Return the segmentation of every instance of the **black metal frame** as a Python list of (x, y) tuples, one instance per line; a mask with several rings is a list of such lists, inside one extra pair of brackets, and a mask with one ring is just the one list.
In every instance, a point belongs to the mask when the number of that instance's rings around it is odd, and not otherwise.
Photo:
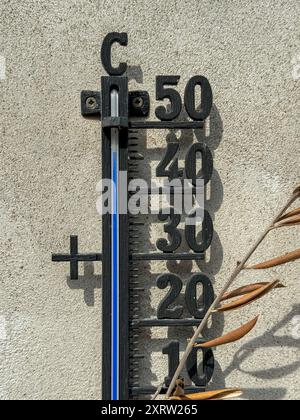
[[(128, 171), (128, 146), (129, 130), (158, 129), (203, 129), (205, 118), (209, 115), (212, 104), (212, 92), (208, 81), (202, 76), (196, 76), (189, 81), (185, 93), (185, 106), (187, 113), (192, 119), (191, 121), (177, 121), (182, 105), (180, 97), (164, 87), (164, 83), (174, 85), (178, 82), (180, 76), (157, 76), (157, 100), (168, 98), (175, 101), (170, 110), (172, 118), (162, 106), (157, 109), (155, 114), (161, 121), (130, 121), (131, 117), (145, 118), (149, 115), (150, 103), (149, 93), (142, 91), (128, 92), (128, 81), (124, 74), (127, 68), (126, 63), (121, 63), (117, 69), (111, 65), (111, 47), (114, 42), (127, 46), (128, 38), (126, 33), (110, 33), (104, 40), (101, 51), (102, 63), (109, 75), (101, 78), (101, 92), (85, 91), (81, 92), (81, 111), (83, 116), (101, 118), (102, 126), (102, 177), (108, 180), (111, 176), (111, 133), (111, 128), (115, 127), (119, 129), (119, 170)], [(131, 383), (130, 358), (140, 359), (144, 356), (137, 354), (131, 355), (130, 342), (130, 332), (155, 326), (166, 327), (197, 326), (202, 319), (196, 316), (185, 319), (177, 319), (174, 311), (170, 310), (166, 316), (156, 319), (132, 319), (130, 312), (130, 297), (138, 289), (130, 287), (130, 266), (133, 262), (159, 260), (167, 261), (182, 260), (203, 260), (207, 249), (210, 245), (213, 232), (213, 224), (209, 219), (203, 228), (203, 244), (194, 248), (192, 252), (180, 253), (173, 252), (140, 253), (130, 252), (129, 235), (129, 216), (120, 214), (120, 274), (122, 278), (120, 293), (120, 301), (122, 320), (120, 334), (121, 349), (120, 358), (120, 399), (125, 400), (135, 396), (149, 394), (155, 391), (154, 387), (140, 387)], [(111, 400), (111, 254), (111, 215), (105, 214), (102, 219), (103, 231), (102, 253), (78, 254), (78, 236), (70, 236), (70, 254), (52, 254), (52, 262), (70, 262), (70, 280), (78, 280), (78, 261), (102, 261), (103, 285), (103, 301), (102, 310), (103, 328), (102, 383), (103, 400)], [(112, 118), (110, 112), (110, 93), (113, 86), (118, 88), (120, 100), (119, 118)], [(205, 144), (201, 150), (207, 151), (207, 158), (203, 166), (203, 175), (206, 183), (210, 179), (213, 167), (212, 155)], [(198, 83), (202, 88), (202, 102), (200, 110), (195, 110), (194, 97), (194, 88)], [(215, 366), (211, 349), (204, 358), (204, 368), (208, 369), (210, 377)], [(190, 359), (188, 369), (191, 379), (197, 375), (197, 361)], [(213, 296), (213, 287), (209, 283), (209, 292), (205, 294), (205, 305), (209, 305)], [(200, 386), (187, 388), (187, 391), (203, 390), (206, 384), (202, 377)], [(193, 245), (192, 230), (186, 230), (187, 241)], [(186, 296), (191, 306), (196, 298), (191, 291)], [(172, 291), (180, 294), (181, 286), (177, 284), (177, 290)], [(177, 366), (171, 366), (169, 376), (170, 376)], [(195, 164), (192, 163), (189, 171), (195, 171)], [(172, 287), (172, 278), (166, 278), (165, 285), (169, 280)], [(167, 388), (163, 388), (161, 392), (165, 392)]]

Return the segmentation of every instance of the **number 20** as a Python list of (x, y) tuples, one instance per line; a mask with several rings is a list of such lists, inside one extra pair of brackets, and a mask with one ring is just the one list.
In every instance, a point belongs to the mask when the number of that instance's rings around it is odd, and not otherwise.
[[(214, 298), (214, 292), (212, 284), (209, 278), (203, 274), (194, 274), (188, 281), (185, 293), (185, 298), (187, 309), (194, 318), (198, 319), (202, 319), (213, 302)], [(170, 307), (180, 295), (183, 285), (181, 278), (174, 274), (169, 273), (160, 275), (157, 279), (157, 285), (160, 289), (164, 289), (169, 286), (171, 287), (165, 298), (159, 305), (157, 315), (158, 319), (180, 319), (183, 313), (183, 306), (178, 305), (170, 309)], [(197, 301), (197, 287), (199, 283), (203, 286), (203, 304), (199, 309)]]

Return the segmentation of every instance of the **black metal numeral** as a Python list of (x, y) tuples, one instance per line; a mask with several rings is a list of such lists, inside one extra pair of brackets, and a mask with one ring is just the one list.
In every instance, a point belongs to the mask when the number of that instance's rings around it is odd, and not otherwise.
[[(213, 158), (210, 150), (205, 143), (194, 143), (189, 149), (186, 155), (185, 162), (185, 177), (191, 181), (195, 187), (197, 179), (203, 179), (205, 184), (209, 182), (213, 173)], [(179, 143), (173, 142), (169, 142), (167, 146), (166, 152), (163, 158), (157, 167), (156, 172), (156, 177), (167, 177), (171, 180), (183, 177), (183, 170), (178, 168), (178, 158), (175, 157), (179, 149)], [(201, 154), (202, 165), (201, 170), (197, 173), (197, 164), (198, 154)]]
[[(197, 179), (203, 179), (205, 184), (209, 182), (212, 176), (213, 172), (213, 158), (210, 150), (205, 143), (194, 143), (189, 149), (186, 156), (185, 163), (185, 168), (186, 178), (192, 181), (193, 185), (196, 186)], [(202, 164), (202, 168), (197, 174), (197, 154), (199, 153), (201, 154)]]
[[(186, 224), (185, 229), (185, 237), (188, 244), (191, 249), (195, 252), (199, 253), (203, 253), (210, 247), (213, 237), (213, 223), (209, 213), (205, 209), (204, 213), (204, 217), (202, 225), (201, 239), (199, 243), (197, 239), (196, 228), (196, 224)], [(196, 217), (196, 210), (193, 210), (189, 217)]]
[(170, 238), (170, 244), (166, 239), (162, 238), (158, 239), (156, 244), (157, 248), (161, 251), (170, 253), (176, 251), (181, 244), (182, 240), (180, 231), (177, 228), (181, 221), (181, 217), (179, 214), (175, 214), (171, 208), (168, 214), (163, 214), (162, 211), (159, 213), (158, 218), (161, 221), (166, 221), (170, 219), (169, 223), (165, 224), (164, 228), (164, 232), (169, 234)]
[[(187, 370), (190, 378), (195, 385), (201, 387), (206, 387), (212, 378), (214, 370), (214, 357), (212, 349), (203, 349), (194, 347), (187, 360), (186, 365)], [(199, 376), (198, 365), (198, 352), (202, 350), (203, 358), (203, 373)], [(203, 342), (203, 340), (198, 340), (197, 343)]]
[[(194, 384), (199, 387), (206, 387), (212, 378), (214, 370), (214, 357), (212, 349), (208, 349), (194, 348), (187, 359), (186, 366), (189, 377)], [(171, 341), (169, 345), (163, 348), (162, 352), (164, 355), (168, 355), (168, 375), (165, 379), (165, 385), (169, 386), (179, 364), (180, 345), (179, 341)], [(198, 362), (198, 351), (202, 351), (203, 357), (203, 373), (199, 375)], [(198, 340), (197, 343), (200, 343), (204, 341)]]
[(177, 86), (180, 76), (156, 76), (156, 99), (159, 100), (170, 99), (170, 109), (168, 112), (164, 106), (159, 106), (155, 111), (156, 117), (162, 121), (170, 121), (178, 117), (182, 109), (182, 100), (180, 94), (176, 90), (169, 88), (165, 88), (165, 85)]
[[(214, 292), (212, 284), (210, 280), (206, 275), (202, 274), (194, 274), (188, 281), (185, 294), (185, 299), (188, 310), (192, 316), (198, 319), (203, 319), (207, 311), (213, 302), (214, 300)], [(197, 287), (200, 283), (203, 287), (203, 298), (202, 296), (203, 303), (201, 307), (198, 307), (197, 296)]]
[(183, 307), (179, 305), (173, 308), (168, 307), (177, 299), (178, 295), (179, 296), (182, 289), (182, 282), (180, 278), (176, 275), (170, 273), (161, 275), (157, 278), (157, 288), (164, 289), (170, 285), (171, 287), (167, 295), (164, 299), (160, 304), (158, 308), (157, 315), (158, 319), (179, 319), (182, 315), (183, 311)]
[(168, 177), (170, 181), (177, 178), (181, 178), (183, 174), (183, 171), (179, 169), (178, 164), (178, 158), (175, 158), (176, 155), (179, 149), (179, 143), (173, 142), (171, 142), (167, 144), (167, 147), (165, 155), (162, 160), (157, 167), (156, 172), (156, 176), (159, 177)]
[[(213, 302), (214, 298), (214, 292), (212, 284), (209, 278), (203, 274), (194, 274), (188, 281), (185, 293), (185, 299), (188, 310), (193, 317), (197, 319), (202, 319)], [(183, 306), (177, 306), (172, 309), (168, 308), (173, 304), (180, 294), (183, 286), (181, 278), (174, 274), (169, 273), (161, 275), (157, 279), (157, 285), (160, 289), (164, 289), (169, 286), (171, 286), (171, 288), (164, 300), (159, 304), (157, 315), (158, 319), (179, 319), (183, 312)], [(202, 283), (203, 289), (203, 304), (199, 309), (197, 301), (197, 285)]]
[[(189, 80), (185, 90), (184, 101), (186, 110), (191, 119), (198, 121), (202, 121), (206, 119), (209, 115), (212, 107), (213, 101), (213, 96), (211, 87), (209, 81), (203, 76), (195, 76)], [(197, 85), (201, 87), (201, 104), (200, 109), (201, 110), (197, 111), (195, 101), (195, 88)]]
[(180, 361), (180, 343), (177, 341), (171, 341), (168, 345), (163, 348), (162, 352), (164, 355), (168, 355), (168, 375), (165, 379), (165, 386), (169, 386), (172, 379), (175, 373)]

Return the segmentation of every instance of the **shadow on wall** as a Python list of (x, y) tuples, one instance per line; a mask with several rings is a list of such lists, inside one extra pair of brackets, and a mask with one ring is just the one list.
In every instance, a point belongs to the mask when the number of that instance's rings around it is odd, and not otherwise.
[(94, 294), (95, 289), (100, 289), (102, 286), (102, 275), (95, 275), (95, 270), (93, 262), (84, 262), (84, 274), (78, 277), (78, 280), (71, 280), (69, 275), (67, 278), (67, 284), (70, 289), (75, 290), (84, 290), (84, 301), (88, 307), (94, 306), (95, 302), (95, 292)]
[[(238, 370), (244, 374), (266, 381), (273, 380), (281, 380), (290, 375), (298, 376), (296, 374), (300, 366), (300, 360), (291, 363), (287, 360), (285, 365), (284, 354), (282, 350), (282, 359), (279, 358), (277, 361), (280, 366), (276, 366), (268, 369), (258, 370), (251, 370), (251, 371), (243, 369), (242, 365), (249, 357), (253, 356), (255, 349), (260, 349), (277, 348), (283, 350), (284, 348), (299, 349), (300, 347), (300, 340), (294, 338), (290, 335), (279, 336), (275, 334), (281, 329), (290, 324), (294, 317), (298, 315), (300, 311), (300, 305), (295, 305), (289, 314), (288, 314), (276, 325), (260, 337), (257, 337), (246, 344), (234, 355), (232, 363), (223, 373), (225, 378), (233, 371)], [(244, 389), (244, 397), (253, 400), (264, 400), (273, 399), (271, 400), (282, 399), (286, 394), (286, 388), (264, 388), (260, 389)]]

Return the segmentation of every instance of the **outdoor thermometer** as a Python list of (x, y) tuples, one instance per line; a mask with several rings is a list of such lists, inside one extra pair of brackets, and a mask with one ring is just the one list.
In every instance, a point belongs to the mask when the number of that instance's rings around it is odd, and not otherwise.
[[(213, 172), (213, 157), (207, 145), (197, 137), (193, 140), (194, 133), (203, 131), (213, 103), (212, 90), (209, 81), (203, 76), (195, 76), (186, 82), (184, 95), (180, 95), (177, 88), (180, 79), (178, 75), (156, 76), (156, 101), (162, 101), (155, 109), (155, 118), (150, 119), (150, 97), (147, 91), (129, 91), (127, 63), (112, 66), (111, 54), (112, 44), (128, 45), (127, 33), (110, 33), (104, 39), (101, 50), (102, 65), (109, 76), (101, 77), (101, 92), (83, 91), (81, 95), (82, 116), (98, 118), (101, 122), (103, 194), (106, 198), (102, 204), (102, 253), (79, 254), (77, 236), (70, 236), (70, 254), (53, 254), (52, 260), (56, 262), (70, 262), (70, 280), (78, 280), (78, 263), (82, 261), (102, 261), (103, 295), (102, 313), (103, 336), (102, 367), (102, 396), (104, 400), (124, 400), (152, 395), (157, 389), (149, 383), (140, 384), (139, 371), (146, 355), (141, 349), (149, 344), (140, 342), (147, 337), (151, 340), (151, 330), (156, 327), (165, 328), (196, 327), (214, 300), (214, 292), (211, 280), (199, 269), (193, 273), (189, 272), (186, 283), (175, 267), (185, 263), (188, 267), (200, 261), (205, 264), (205, 253), (211, 245), (213, 234), (213, 224), (209, 212), (203, 208), (200, 229), (177, 211), (177, 192), (185, 190), (195, 206), (198, 188), (204, 192)], [(169, 182), (169, 207), (145, 216), (142, 211), (130, 210), (128, 205), (134, 194), (130, 184), (143, 176), (149, 164), (147, 146), (140, 152), (148, 131), (158, 129), (167, 132), (166, 150), (157, 150), (156, 178)], [(185, 366), (189, 383), (185, 392), (204, 391), (212, 377), (214, 369), (214, 357), (211, 349), (194, 348)], [(169, 344), (160, 350), (166, 363), (165, 384), (161, 392), (165, 393), (179, 362), (180, 356), (180, 341), (170, 340)], [(153, 192), (152, 186), (138, 187), (139, 196), (147, 199), (146, 213), (149, 209), (151, 196), (161, 197), (166, 194), (164, 183)], [(144, 303), (153, 288), (161, 289), (164, 296), (154, 315), (152, 306)], [(148, 224), (154, 219), (163, 226), (161, 236), (154, 244), (150, 244)], [(188, 148), (183, 159), (179, 159), (179, 152), (183, 142), (173, 134), (179, 131), (190, 134)], [(152, 263), (161, 267), (165, 262), (166, 270), (154, 275), (148, 275)], [(198, 356), (202, 356), (203, 366), (198, 367)], [(196, 211), (189, 213), (189, 219), (196, 218)], [(141, 199), (131, 201), (141, 208)], [(199, 286), (203, 291), (201, 300), (198, 295)], [(197, 103), (197, 92), (201, 92), (201, 100)], [(152, 372), (156, 377), (160, 377), (161, 372)], [(184, 224), (183, 230), (178, 226)]]

